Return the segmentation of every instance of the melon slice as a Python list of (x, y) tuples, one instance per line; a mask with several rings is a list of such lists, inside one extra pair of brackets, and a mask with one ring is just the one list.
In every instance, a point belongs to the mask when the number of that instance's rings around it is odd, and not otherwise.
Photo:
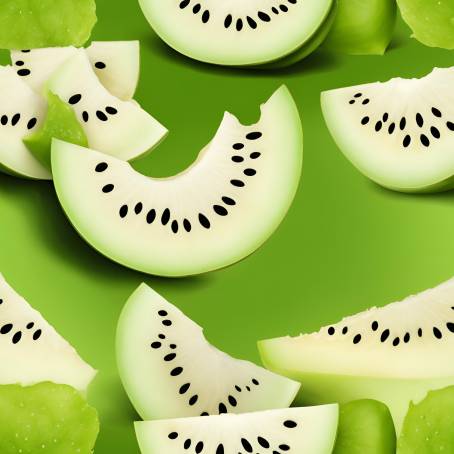
[(322, 94), (322, 108), (329, 129), (339, 147), (348, 159), (363, 173), (372, 180), (385, 187), (406, 192), (422, 192), (448, 189), (454, 187), (454, 109), (451, 91), (454, 86), (454, 70), (449, 69), (435, 69), (432, 73), (421, 79), (393, 79), (385, 83), (374, 83), (328, 91)]
[[(92, 66), (100, 80), (110, 93), (123, 100), (130, 100), (134, 95), (138, 81), (140, 69), (140, 50), (138, 41), (113, 41), (111, 42), (93, 42), (86, 50)], [(72, 46), (69, 47), (58, 47), (29, 50), (11, 50), (11, 60), (16, 70), (17, 74), (35, 90), (41, 93), (45, 84), (55, 71), (71, 57), (77, 55), (77, 49)]]
[(234, 359), (210, 345), (204, 337), (202, 328), (146, 285), (142, 284), (129, 299), (120, 317), (117, 330), (116, 350), (119, 370), (125, 389), (137, 411), (143, 419), (164, 419), (232, 413), (240, 413), (286, 407), (292, 403), (300, 386), (298, 383), (270, 372), (249, 362)]
[(211, 143), (205, 147), (196, 163), (185, 172), (172, 178), (160, 179), (149, 178), (137, 173), (127, 163), (100, 153), (54, 140), (52, 162), (55, 186), (61, 203), (68, 217), (78, 231), (92, 246), (111, 259), (131, 268), (155, 275), (179, 276), (203, 273), (230, 265), (246, 257), (262, 245), (280, 224), (289, 209), (300, 180), (302, 160), (302, 129), (297, 109), (287, 89), (283, 87), (263, 106), (261, 120), (255, 126), (242, 126), (234, 116), (226, 114), (219, 130)]
[(28, 150), (23, 142), (23, 138), (38, 129), (44, 120), (47, 112), (46, 102), (27, 85), (15, 72), (11, 67), (0, 67), (0, 170), (10, 174), (33, 179), (51, 179), (51, 174)]
[(338, 416), (338, 405), (327, 405), (325, 406), (276, 410), (238, 415), (226, 415), (168, 420), (139, 422), (135, 423), (137, 436), (142, 454), (182, 454), (187, 452), (220, 454), (253, 453), (275, 453), (288, 452), (306, 454), (331, 454), (336, 436)]
[(435, 288), (382, 308), (377, 308), (346, 318), (339, 323), (322, 328), (319, 332), (293, 338), (287, 337), (259, 342), (259, 347), (263, 361), (271, 370), (301, 381), (303, 385), (299, 400), (309, 404), (318, 404), (332, 401), (343, 403), (358, 399), (374, 399), (385, 403), (390, 408), (398, 433), (411, 401), (418, 402), (432, 389), (438, 389), (454, 384), (454, 364), (451, 360), (454, 343), (454, 279)]
[(301, 49), (315, 37), (337, 3), (332, 0), (286, 0), (279, 4), (270, 0), (250, 2), (239, 0), (227, 2), (219, 2), (215, 0), (205, 0), (203, 4), (195, 0), (182, 0), (163, 3), (158, 0), (140, 0), (140, 4), (145, 15), (157, 34), (168, 44), (178, 51), (192, 58), (206, 62), (225, 65), (258, 65), (279, 60)]
[(67, 341), (62, 338), (48, 322), (8, 285), (4, 278), (0, 274), (0, 315), (1, 319), (0, 334), (0, 361), (3, 366), (0, 369), (0, 384), (11, 384), (32, 385), (40, 382), (49, 381), (59, 384), (67, 384), (81, 391), (85, 391), (95, 375), (95, 370), (81, 359), (75, 350)]
[(135, 159), (151, 151), (166, 135), (168, 131), (156, 120), (133, 101), (123, 101), (109, 93), (97, 77), (84, 50), (80, 49), (55, 72), (47, 83), (48, 89), (72, 106), (82, 124), (89, 143), (92, 148), (125, 160)]

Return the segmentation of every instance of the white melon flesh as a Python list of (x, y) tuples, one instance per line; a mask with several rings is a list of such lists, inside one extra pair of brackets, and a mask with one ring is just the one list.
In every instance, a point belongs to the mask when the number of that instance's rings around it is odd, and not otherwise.
[(252, 363), (235, 359), (218, 350), (208, 343), (203, 334), (203, 329), (150, 288), (143, 283), (128, 301), (119, 319), (116, 342), (117, 361), (121, 378), (128, 394), (137, 411), (143, 419), (163, 419), (231, 413), (239, 413), (287, 407), (292, 403), (300, 387), (298, 383), (270, 372)]
[[(85, 50), (96, 73), (103, 84), (113, 95), (125, 100), (131, 99), (134, 95), (137, 86), (140, 69), (140, 54), (138, 41), (108, 41), (104, 42), (94, 42)], [(78, 50), (74, 47), (58, 47), (27, 50), (11, 50), (11, 59), (17, 74), (36, 91), (41, 93), (46, 83), (55, 71), (71, 57), (76, 55)]]
[(44, 121), (47, 111), (46, 102), (27, 85), (15, 72), (11, 67), (0, 67), (0, 169), (7, 173), (31, 179), (51, 179), (51, 174), (29, 151), (22, 141), (24, 137), (37, 130)]
[(112, 155), (124, 160), (130, 160), (140, 157), (152, 150), (167, 135), (167, 130), (156, 120), (136, 103), (132, 101), (123, 101), (109, 93), (97, 77), (84, 50), (78, 50), (76, 54), (64, 63), (52, 76), (47, 85), (48, 89), (70, 105), (74, 110), (85, 131), (90, 147), (107, 154)]
[(167, 44), (185, 55), (206, 62), (227, 65), (256, 65), (276, 61), (301, 50), (307, 44), (309, 48), (319, 31), (327, 32), (323, 26), (337, 4), (331, 0), (288, 0), (277, 3), (271, 0), (250, 1), (232, 0), (221, 2), (214, 0), (206, 0), (202, 3), (197, 0), (175, 0), (164, 2), (157, 0), (140, 0), (140, 4), (145, 15), (155, 31)]
[(302, 382), (301, 400), (310, 404), (336, 401), (341, 403), (366, 398), (382, 401), (389, 406), (398, 430), (408, 409), (410, 401), (418, 402), (431, 390), (454, 384), (454, 364), (451, 359), (454, 348), (454, 279), (435, 288), (382, 308), (375, 308), (347, 318), (336, 324), (323, 328), (317, 333), (292, 338), (286, 337), (259, 342), (262, 361), (272, 370)]
[(230, 265), (246, 257), (262, 245), (281, 223), (291, 204), (300, 180), (302, 161), (302, 129), (297, 109), (287, 89), (283, 87), (263, 106), (261, 120), (254, 126), (242, 126), (235, 117), (227, 113), (214, 139), (203, 151), (192, 167), (172, 178), (158, 179), (142, 176), (126, 163), (99, 153), (58, 141), (54, 142), (52, 154), (54, 181), (60, 201), (68, 217), (78, 231), (92, 246), (111, 259), (131, 268), (155, 275), (179, 276), (203, 273)]
[(239, 415), (227, 415), (158, 421), (138, 422), (134, 425), (142, 454), (181, 454), (189, 452), (194, 453), (225, 454), (250, 453), (264, 454), (268, 453), (279, 454), (287, 452), (298, 454), (331, 454), (335, 443), (338, 419), (338, 405), (327, 405), (325, 406), (277, 410)]
[(341, 150), (352, 163), (365, 175), (382, 186), (405, 192), (422, 192), (446, 189), (454, 187), (454, 72), (452, 68), (435, 70), (422, 79), (393, 79), (384, 83), (375, 83), (327, 91), (322, 94), (322, 106), (325, 118), (332, 135)]
[(8, 285), (4, 278), (0, 274), (0, 361), (2, 365), (0, 369), (0, 384), (19, 384), (25, 386), (47, 381), (59, 384), (67, 384), (81, 391), (85, 391), (97, 372), (79, 357), (76, 351), (66, 340), (62, 338), (48, 322)]

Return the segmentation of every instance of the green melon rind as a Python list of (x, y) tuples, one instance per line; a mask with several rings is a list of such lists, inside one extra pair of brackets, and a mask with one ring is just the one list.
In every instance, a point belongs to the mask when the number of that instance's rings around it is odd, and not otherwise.
[(77, 118), (75, 113), (72, 108), (63, 101), (55, 94), (47, 92), (48, 108), (48, 112), (44, 123), (40, 129), (27, 137), (23, 141), (27, 147), (32, 153), (46, 168), (51, 169), (51, 147), (52, 139), (54, 138), (78, 145), (88, 147), (88, 140), (82, 127)]
[(0, 48), (9, 49), (27, 49), (51, 47), (60, 47), (73, 45), (77, 47), (83, 46), (88, 39), (97, 20), (96, 13), (96, 5), (94, 0), (54, 0), (41, 0), (37, 1), (25, 0), (1, 0), (0, 5)]

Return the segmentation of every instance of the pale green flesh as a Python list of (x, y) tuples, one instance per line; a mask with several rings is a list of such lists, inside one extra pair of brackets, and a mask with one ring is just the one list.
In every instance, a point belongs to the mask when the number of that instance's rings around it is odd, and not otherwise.
[(375, 54), (382, 55), (386, 50), (392, 38), (395, 27), (397, 7), (395, 0), (338, 0), (338, 12), (332, 28), (323, 46), (332, 51), (356, 55), (362, 55)]
[(51, 143), (53, 138), (59, 139), (74, 144), (87, 147), (88, 143), (87, 138), (82, 127), (77, 119), (73, 110), (56, 95), (49, 92), (47, 95), (48, 109), (46, 120), (39, 130), (24, 139), (24, 143), (37, 159), (49, 169), (51, 169), (51, 163), (50, 159), (51, 151)]
[(89, 39), (92, 29), (96, 22), (96, 6), (94, 0), (52, 0), (1, 0), (0, 5), (0, 48), (9, 49), (27, 49), (60, 46), (81, 46)]
[(91, 454), (99, 431), (99, 423), (96, 410), (88, 405), (78, 391), (66, 385), (57, 385), (49, 382), (45, 382), (29, 387), (22, 387), (18, 385), (0, 385), (0, 453), (5, 454)]
[(338, 434), (335, 448), (332, 454), (395, 454), (396, 450), (396, 434), (392, 418), (388, 409), (383, 403), (372, 400), (358, 400), (340, 406), (340, 416)]

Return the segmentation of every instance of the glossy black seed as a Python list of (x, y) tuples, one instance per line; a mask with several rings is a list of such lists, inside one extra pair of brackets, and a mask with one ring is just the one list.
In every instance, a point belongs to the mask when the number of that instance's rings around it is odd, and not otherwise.
[(260, 157), (261, 155), (262, 154), (258, 152), (254, 152), (250, 154), (250, 158), (252, 159), (256, 159)]
[(134, 209), (135, 214), (138, 215), (142, 212), (143, 208), (143, 205), (140, 201), (139, 203), (137, 203)]
[(219, 412), (219, 414), (223, 414), (227, 413), (227, 409), (224, 403), (220, 403), (218, 408)]
[(15, 344), (17, 344), (21, 339), (22, 335), (23, 334), (19, 331), (15, 333), (12, 339), (12, 343)]
[(361, 103), (364, 105), (365, 105), (369, 104), (370, 100), (371, 99), (366, 99)]
[(224, 452), (224, 448), (222, 444), (219, 444), (216, 450), (216, 454), (224, 454), (225, 450)]
[(380, 340), (382, 341), (380, 342), (385, 342), (388, 338), (390, 336), (390, 332), (389, 329), (385, 329), (387, 330), (384, 330), (382, 334)]
[(190, 383), (185, 383), (187, 384), (182, 385), (179, 390), (179, 394), (182, 395), (186, 393), (189, 389), (190, 387)]
[(440, 330), (436, 327), (433, 328), (433, 332), (434, 336), (438, 339), (441, 339), (442, 338), (442, 334)]
[(422, 134), (420, 137), (420, 139), (421, 143), (426, 147), (429, 147), (430, 145), (430, 141), (426, 135)]
[(102, 121), (104, 122), (109, 120), (108, 119), (108, 118), (104, 112), (97, 110), (96, 113), (97, 118)]
[(260, 132), (252, 132), (246, 135), (246, 139), (251, 140), (257, 140), (261, 138), (262, 137), (262, 133)]
[(356, 98), (358, 98), (362, 97), (362, 93), (357, 93), (353, 96)]
[(97, 173), (101, 173), (108, 169), (108, 164), (104, 162), (101, 162), (103, 163), (99, 163), (95, 168), (95, 170)]
[(106, 112), (111, 115), (114, 115), (118, 113), (118, 110), (116, 108), (109, 106), (106, 107)]
[(181, 1), (179, 5), (180, 9), (184, 9), (185, 8), (189, 5), (190, 1), (191, 0), (184, 0), (182, 1)]
[(381, 121), (378, 121), (375, 126), (375, 131), (378, 132), (381, 130), (383, 125)]
[(178, 438), (178, 434), (177, 432), (173, 432), (169, 434), (168, 437), (169, 439), (174, 440)]
[(237, 385), (235, 385), (235, 389), (239, 392), (242, 392), (242, 389)]
[(230, 14), (228, 15), (227, 16), (225, 20), (224, 23), (225, 28), (229, 28), (231, 26), (233, 19), (231, 14)]
[(369, 123), (370, 119), (368, 116), (366, 116), (362, 118), (361, 123), (363, 125), (367, 125)]
[(297, 2), (297, 0), (288, 0), (288, 2), (292, 4), (296, 4)]
[(204, 446), (203, 442), (199, 442), (196, 446), (195, 450), (196, 454), (200, 454), (203, 450)]
[(222, 196), (222, 201), (227, 205), (232, 206), (236, 205), (236, 204), (235, 200), (232, 199), (228, 197), (224, 196), (223, 198)]
[(209, 413), (207, 412), (202, 412), (200, 416), (205, 417), (205, 416), (209, 416)]
[(6, 115), (2, 115), (1, 119), (0, 117), (0, 122), (3, 126), (7, 125), (8, 121), (8, 117)]
[(171, 227), (172, 231), (174, 234), (178, 233), (179, 228), (178, 221), (174, 220), (175, 221), (172, 221)]
[(170, 219), (170, 211), (167, 207), (163, 212), (163, 213), (161, 217), (161, 222), (163, 226), (167, 225)]
[(400, 343), (400, 339), (401, 338), (397, 337), (393, 340), (393, 346), (397, 347)]
[(416, 122), (417, 124), (421, 129), (424, 125), (424, 120), (421, 114), (419, 113), (417, 113), (416, 116)]
[(174, 377), (178, 376), (183, 372), (183, 368), (182, 367), (178, 367), (176, 368), (171, 371), (170, 375)]
[(344, 327), (342, 330), (342, 334), (345, 335), (348, 333), (348, 327)]
[(120, 208), (119, 213), (119, 214), (121, 218), (125, 218), (127, 216), (128, 212), (128, 206), (126, 205), (124, 205)]
[(329, 327), (328, 330), (328, 334), (331, 335), (331, 336), (335, 334), (335, 328), (333, 327)]
[(279, 444), (279, 449), (283, 451), (289, 451), (290, 449), (290, 447), (289, 446), (285, 444), (281, 444), (280, 446)]
[(257, 22), (249, 16), (246, 17), (248, 18), (246, 18), (249, 25), (252, 29), (256, 29), (257, 27)]
[(358, 334), (354, 337), (353, 342), (355, 344), (357, 344), (361, 341), (362, 337), (360, 334)]
[(271, 8), (273, 13), (277, 15), (279, 14), (279, 10), (275, 7), (273, 7)]
[(190, 221), (186, 219), (184, 219), (183, 223), (184, 229), (188, 232), (190, 232), (192, 228)]
[(418, 336), (421, 337), (423, 336), (423, 331), (420, 327), (418, 330)]
[(177, 348), (176, 344), (171, 344), (168, 346), (172, 349), (176, 349)]
[(407, 332), (404, 337), (404, 342), (407, 343), (410, 341), (410, 334)]
[(243, 23), (242, 19), (238, 19), (236, 23), (236, 27), (237, 31), (241, 31), (243, 28)]
[(168, 312), (164, 310), (159, 310), (158, 313), (158, 315), (162, 317), (166, 317), (168, 314)]
[(161, 342), (153, 342), (151, 345), (152, 348), (154, 349), (158, 349), (162, 346)]
[(406, 135), (403, 141), (403, 145), (406, 149), (411, 143), (411, 139), (410, 135)]
[(270, 16), (267, 14), (261, 11), (258, 12), (258, 16), (262, 21), (266, 22), (270, 22), (271, 20)]
[(11, 123), (13, 127), (14, 126), (19, 122), (20, 118), (20, 114), (18, 113), (16, 114), (12, 117)]
[(32, 129), (34, 128), (37, 123), (37, 119), (36, 118), (32, 118), (32, 120), (31, 118), (27, 124), (27, 129), (31, 130)]
[(26, 327), (28, 329), (32, 329), (34, 326), (35, 325), (34, 322), (31, 322), (27, 324)]
[(146, 220), (148, 224), (152, 224), (156, 218), (156, 211), (153, 209), (151, 209), (148, 213), (146, 219)]
[(249, 393), (251, 390), (252, 389), (248, 386), (246, 386), (246, 389)]
[(439, 109), (438, 109), (434, 107), (433, 106), (432, 111), (433, 115), (438, 118), (441, 118), (442, 116), (442, 114)]
[(231, 180), (231, 184), (236, 187), (244, 187), (245, 185), (245, 183), (244, 182), (240, 180), (234, 179), (235, 180)]
[(371, 326), (371, 327), (373, 331), (377, 331), (379, 327), (379, 325), (377, 321), (374, 321)]
[(270, 446), (269, 442), (265, 439), (264, 438), (259, 436), (257, 439), (258, 444), (262, 447), (266, 449), (268, 449)]
[(191, 439), (187, 439), (186, 441), (185, 439), (184, 445), (184, 449), (187, 450), (191, 447), (192, 442)]
[(431, 130), (431, 133), (434, 138), (439, 139), (441, 136), (440, 132), (437, 127), (432, 126), (430, 132)]
[(247, 439), (241, 438), (241, 443), (243, 447), (246, 451), (247, 452), (252, 453), (253, 451), (253, 449), (251, 445)]
[(233, 396), (229, 395), (228, 398), (228, 400), (231, 406), (236, 407), (237, 405), (237, 401)]
[(282, 10), (280, 11), (287, 12), (288, 12), (288, 7), (282, 4), (278, 7)]
[(257, 172), (255, 169), (247, 168), (249, 169), (245, 169), (243, 173), (247, 176), (255, 176)]
[(356, 101), (354, 100), (350, 100), (349, 103), (351, 105), (355, 104)]
[(221, 216), (226, 216), (228, 215), (228, 211), (222, 206), (218, 205), (214, 205), (213, 208), (216, 214), (220, 215)]
[(163, 334), (160, 334), (158, 335), (159, 339), (163, 340), (167, 337)]
[(173, 361), (176, 357), (177, 355), (175, 353), (171, 353), (169, 354), (164, 357), (164, 361), (168, 362)]
[(448, 120), (447, 125), (448, 129), (452, 131), (454, 131), (454, 123), (453, 123), (449, 121)]
[(189, 401), (189, 405), (192, 406), (193, 406), (197, 403), (198, 399), (198, 395), (195, 395), (191, 397)]
[(389, 118), (389, 114), (388, 113), (384, 113), (382, 120), (383, 120), (383, 123), (386, 123), (387, 122)]
[(210, 12), (207, 10), (206, 9), (202, 15), (202, 21), (203, 23), (207, 23), (209, 21), (210, 17)]
[(297, 423), (291, 420), (288, 420), (283, 423), (284, 427), (289, 428), (295, 428), (297, 427)]
[(211, 226), (210, 222), (206, 216), (201, 213), (200, 213), (198, 217), (200, 223), (204, 228), (209, 229)]
[(25, 64), (24, 61), (20, 60), (19, 60), (15, 62), (15, 65), (19, 66), (23, 66)]
[(76, 94), (72, 96), (68, 99), (69, 104), (74, 105), (81, 101), (82, 95), (80, 94)]
[(172, 325), (172, 322), (169, 320), (163, 320), (162, 323), (164, 326), (168, 326), (167, 327)]
[(238, 163), (240, 163), (244, 161), (244, 158), (240, 156), (239, 156), (236, 155), (231, 158), (233, 162)]
[(98, 69), (104, 69), (106, 68), (106, 64), (104, 62), (100, 61), (99, 61), (95, 63), (95, 67)]
[(406, 118), (404, 117), (403, 116), (400, 122), (399, 126), (401, 130), (404, 130), (406, 126)]
[(446, 326), (447, 326), (448, 330), (453, 333), (454, 333), (454, 323), (450, 322), (448, 322)]
[(253, 380), (252, 378), (252, 383), (257, 386), (259, 385), (259, 381), (258, 380), (254, 378)]
[(233, 149), (238, 150), (239, 150), (243, 149), (245, 145), (242, 143), (236, 143), (233, 145)]
[(21, 69), (17, 71), (17, 74), (20, 76), (27, 76), (31, 74), (31, 71), (28, 69)]
[(394, 134), (393, 133), (395, 129), (395, 123), (391, 123), (388, 129), (388, 133), (390, 134)]
[(13, 329), (13, 325), (10, 323), (3, 325), (0, 329), (0, 334), (7, 334)]
[(33, 340), (35, 340), (35, 341), (39, 339), (42, 333), (42, 330), (38, 329), (38, 330), (34, 332), (33, 336)]
[(82, 118), (84, 122), (88, 122), (89, 118), (89, 115), (87, 111), (84, 111), (82, 114)]

